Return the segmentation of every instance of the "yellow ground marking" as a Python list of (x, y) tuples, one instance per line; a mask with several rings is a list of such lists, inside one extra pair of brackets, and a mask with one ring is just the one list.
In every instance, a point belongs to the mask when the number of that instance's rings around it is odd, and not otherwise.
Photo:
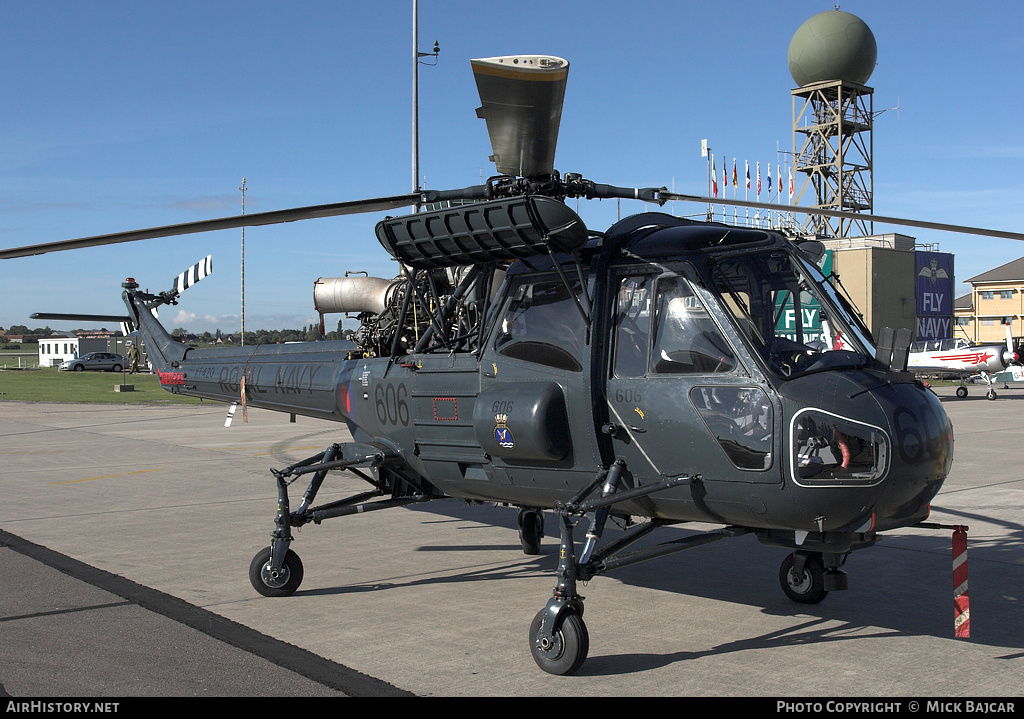
[[(150, 469), (110, 475), (57, 482), (51, 483), (54, 485), (61, 485), (89, 481), (120, 477), (149, 472), (162, 471), (162, 468)], [(316, 449), (317, 447), (309, 446), (311, 447), (291, 447), (261, 454), (251, 455), (255, 457), (267, 456), (291, 451)], [(218, 450), (222, 451), (236, 449), (250, 449), (246, 447), (238, 447), (234, 448), (208, 448), (216, 451)]]
[(101, 476), (99, 477), (85, 478), (51, 483), (55, 485), (59, 485), (96, 480), (109, 478), (113, 478), (132, 475), (136, 474), (153, 472), (158, 471), (162, 471), (162, 468), (157, 468), (153, 469), (141, 470), (125, 473)]
[[(254, 454), (249, 456), (256, 457), (266, 456), (293, 451), (303, 451), (315, 449), (323, 449), (323, 446), (318, 446), (296, 447), (288, 447), (260, 454)], [(198, 447), (210, 451), (225, 451), (248, 450), (254, 449), (253, 447), (239, 446), (233, 447)]]

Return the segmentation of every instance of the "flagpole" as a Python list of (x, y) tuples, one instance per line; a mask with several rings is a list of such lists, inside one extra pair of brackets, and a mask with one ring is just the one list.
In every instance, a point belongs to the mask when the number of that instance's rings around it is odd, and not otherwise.
[[(749, 189), (750, 185), (749, 166), (749, 162), (745, 160), (745, 201), (749, 201)], [(749, 228), (749, 208), (745, 208), (745, 226)]]
[[(778, 186), (777, 199), (776, 197), (777, 204), (781, 206), (782, 180), (781, 166), (777, 161)], [(781, 216), (781, 210), (777, 215), (777, 220), (780, 226), (782, 221)]]
[[(733, 173), (733, 177), (734, 199), (738, 199), (737, 192), (738, 188), (737, 175), (736, 168), (737, 158), (734, 157)], [(738, 207), (734, 206), (734, 220), (733, 225), (738, 227)]]
[[(723, 156), (723, 179), (722, 192), (723, 200), (726, 196), (728, 183), (727, 158)], [(722, 208), (723, 218), (723, 224), (727, 223), (727, 205), (723, 204)]]
[[(706, 139), (702, 140), (702, 153), (707, 159), (708, 164), (707, 166), (708, 170), (707, 174), (708, 182), (708, 196), (711, 197), (712, 187), (711, 177), (712, 169), (712, 161), (713, 155)], [(710, 222), (713, 218), (713, 204), (709, 202), (706, 220)]]
[[(788, 168), (789, 196), (789, 205), (793, 205), (794, 191), (793, 170), (792, 166)], [(795, 221), (795, 213), (790, 212), (791, 219), (794, 229), (796, 224)]]
[[(756, 174), (757, 190), (756, 194), (758, 201), (760, 201), (761, 183), (760, 164), (758, 160), (756, 163)], [(755, 225), (761, 225), (761, 220), (759, 212), (755, 214)]]

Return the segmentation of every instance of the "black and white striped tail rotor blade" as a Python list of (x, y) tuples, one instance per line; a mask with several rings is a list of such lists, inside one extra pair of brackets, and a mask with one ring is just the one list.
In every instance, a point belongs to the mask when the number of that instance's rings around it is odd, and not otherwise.
[(177, 295), (180, 294), (193, 285), (207, 276), (212, 272), (212, 254), (208, 256), (183, 272), (176, 277), (172, 292)]

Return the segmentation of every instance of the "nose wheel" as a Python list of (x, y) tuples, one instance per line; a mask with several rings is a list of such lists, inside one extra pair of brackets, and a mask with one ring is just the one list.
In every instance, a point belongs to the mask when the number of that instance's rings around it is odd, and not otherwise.
[(783, 590), (792, 601), (804, 604), (815, 604), (821, 602), (827, 595), (824, 564), (821, 555), (817, 553), (798, 553), (794, 552), (786, 557), (780, 568), (780, 582)]
[(303, 567), (301, 561), (296, 553), (289, 549), (280, 568), (275, 568), (271, 560), (272, 549), (268, 546), (255, 555), (250, 565), (249, 574), (250, 581), (255, 590), (263, 596), (272, 597), (278, 597), (289, 596), (297, 590), (303, 578)]
[(529, 634), (531, 652), (536, 663), (543, 671), (556, 675), (570, 675), (576, 672), (584, 662), (587, 657), (589, 649), (589, 634), (581, 616), (574, 610), (565, 611), (557, 628), (549, 634), (543, 636), (541, 631), (545, 616), (549, 610), (546, 608), (538, 613), (532, 622)]

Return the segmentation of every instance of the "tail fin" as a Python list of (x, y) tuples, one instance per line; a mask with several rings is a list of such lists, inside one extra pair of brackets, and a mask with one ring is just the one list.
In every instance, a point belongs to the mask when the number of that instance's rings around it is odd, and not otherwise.
[(173, 338), (157, 320), (156, 311), (159, 306), (165, 304), (176, 304), (180, 294), (212, 272), (212, 256), (208, 256), (177, 276), (171, 289), (157, 294), (141, 291), (137, 282), (131, 277), (121, 284), (124, 289), (123, 299), (130, 313), (126, 316), (89, 314), (49, 313), (34, 313), (31, 318), (79, 321), (117, 322), (124, 326), (125, 334), (138, 330), (146, 346), (150, 360), (158, 371), (167, 371), (177, 366), (191, 347)]
[(124, 289), (123, 298), (131, 314), (131, 324), (138, 329), (146, 345), (148, 355), (155, 368), (160, 372), (171, 370), (177, 366), (191, 347), (173, 338), (156, 318), (156, 308), (163, 304), (176, 304), (180, 294), (212, 272), (212, 256), (208, 256), (177, 276), (171, 289), (155, 295), (140, 291), (138, 283), (132, 278), (128, 278), (122, 285)]

